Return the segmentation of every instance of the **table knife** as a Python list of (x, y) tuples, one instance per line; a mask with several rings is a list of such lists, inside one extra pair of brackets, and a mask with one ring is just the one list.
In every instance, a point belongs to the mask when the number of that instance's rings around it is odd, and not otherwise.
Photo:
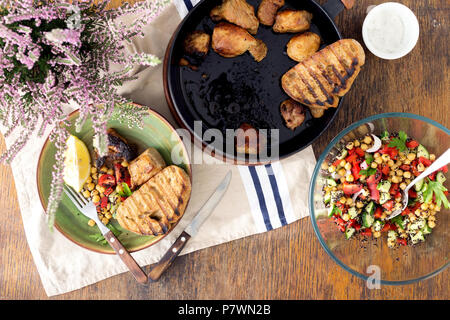
[(165, 270), (167, 270), (175, 259), (180, 253), (190, 238), (196, 234), (203, 223), (208, 218), (225, 194), (231, 180), (232, 173), (229, 171), (223, 180), (197, 213), (190, 223), (173, 244), (157, 264), (152, 269), (149, 273), (149, 278), (154, 281), (158, 280)]

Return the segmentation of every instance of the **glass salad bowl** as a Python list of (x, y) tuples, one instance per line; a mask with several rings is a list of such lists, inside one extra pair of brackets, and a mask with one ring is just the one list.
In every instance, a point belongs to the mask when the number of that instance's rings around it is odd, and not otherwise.
[[(347, 239), (328, 215), (328, 209), (325, 205), (322, 191), (329, 173), (321, 168), (324, 161), (330, 162), (345, 147), (348, 142), (371, 133), (380, 136), (385, 130), (390, 133), (403, 131), (410, 137), (422, 144), (431, 153), (438, 157), (450, 147), (449, 130), (435, 121), (417, 115), (405, 113), (386, 113), (369, 117), (352, 124), (335, 137), (327, 147), (318, 160), (313, 175), (309, 192), (309, 204), (312, 224), (315, 232), (322, 246), (335, 262), (350, 273), (365, 280), (379, 280), (379, 284), (396, 285), (408, 284), (429, 278), (443, 271), (449, 266), (450, 222), (450, 210), (441, 205), (441, 211), (436, 214), (436, 227), (426, 237), (425, 241), (415, 245), (399, 246), (392, 248), (388, 248), (386, 232), (378, 238), (359, 236)], [(444, 184), (445, 188), (450, 189), (448, 175)]]

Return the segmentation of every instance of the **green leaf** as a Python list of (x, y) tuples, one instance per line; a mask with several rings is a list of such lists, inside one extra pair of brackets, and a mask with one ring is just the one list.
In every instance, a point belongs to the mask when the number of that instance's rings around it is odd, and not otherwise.
[(366, 152), (365, 158), (365, 162), (369, 165), (373, 162), (374, 158), (371, 154), (367, 153)]
[(397, 138), (393, 138), (389, 144), (388, 146), (390, 147), (394, 147), (403, 152), (407, 151), (408, 149), (406, 146), (406, 141), (408, 137), (406, 133), (404, 131), (400, 131)]
[(374, 168), (367, 168), (369, 169), (361, 170), (360, 169), (359, 175), (363, 175), (368, 176), (372, 175), (376, 173), (376, 169)]

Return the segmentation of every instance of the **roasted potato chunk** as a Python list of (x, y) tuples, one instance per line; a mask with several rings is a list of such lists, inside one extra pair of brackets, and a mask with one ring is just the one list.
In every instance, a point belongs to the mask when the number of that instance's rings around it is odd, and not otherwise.
[(306, 11), (302, 10), (301, 11), (293, 10), (287, 9), (289, 10), (284, 10), (277, 13), (273, 27), (273, 31), (279, 33), (296, 33), (305, 31), (309, 29), (310, 27), (313, 16), (312, 14)]
[(320, 46), (321, 39), (317, 34), (310, 32), (304, 32), (306, 33), (298, 34), (291, 38), (287, 45), (287, 53), (290, 58), (298, 62), (299, 62), (311, 56), (316, 52), (317, 52)]
[(210, 43), (210, 39), (211, 39), (210, 35), (202, 31), (197, 30), (188, 34), (184, 41), (184, 50), (187, 55), (197, 58), (204, 58), (207, 54), (209, 50)]

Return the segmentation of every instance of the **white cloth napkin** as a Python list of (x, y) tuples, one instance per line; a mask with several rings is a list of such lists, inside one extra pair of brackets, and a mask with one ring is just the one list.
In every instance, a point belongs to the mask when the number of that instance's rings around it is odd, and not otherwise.
[[(233, 177), (229, 189), (217, 208), (201, 228), (198, 234), (188, 242), (182, 254), (186, 254), (198, 250), (280, 227), (308, 215), (307, 199), (309, 183), (316, 162), (311, 146), (303, 151), (284, 160), (266, 166), (246, 167), (220, 164), (194, 164), (192, 196), (184, 216), (174, 230), (165, 238), (153, 246), (132, 254), (141, 267), (157, 262), (191, 220), (195, 214), (228, 171), (232, 169)], [(96, 253), (82, 248), (67, 239), (57, 231), (50, 233), (38, 195), (35, 176), (38, 158), (48, 132), (41, 138), (36, 138), (24, 148), (11, 165), (16, 187), (25, 232), (30, 249), (44, 288), (48, 296), (56, 295), (72, 291), (126, 271), (126, 267), (117, 256)], [(162, 65), (156, 67), (146, 68), (138, 73), (138, 79), (128, 83), (121, 89), (122, 93), (137, 103), (151, 107), (164, 116), (176, 127), (164, 97), (162, 78)], [(146, 27), (144, 38), (136, 38), (131, 49), (155, 54), (162, 58), (171, 36), (181, 19), (176, 8), (181, 6), (178, 0), (166, 8), (163, 13)], [(14, 135), (5, 140), (8, 146), (14, 140)], [(209, 159), (208, 163), (214, 163), (213, 159)]]

